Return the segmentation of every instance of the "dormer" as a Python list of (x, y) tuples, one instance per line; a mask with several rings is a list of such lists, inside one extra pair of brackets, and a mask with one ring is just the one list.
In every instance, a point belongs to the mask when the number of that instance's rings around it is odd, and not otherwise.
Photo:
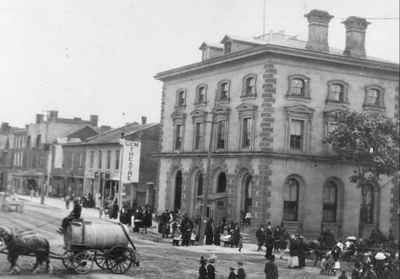
[(224, 54), (224, 50), (222, 46), (213, 44), (208, 44), (210, 43), (203, 42), (199, 48), (202, 52), (202, 61), (204, 61), (208, 59), (220, 56)]
[(226, 35), (225, 36), (220, 43), (224, 45), (224, 54), (228, 54), (234, 52), (239, 51), (257, 46), (262, 45), (265, 43), (254, 41), (256, 40), (249, 40), (241, 39), (234, 37)]

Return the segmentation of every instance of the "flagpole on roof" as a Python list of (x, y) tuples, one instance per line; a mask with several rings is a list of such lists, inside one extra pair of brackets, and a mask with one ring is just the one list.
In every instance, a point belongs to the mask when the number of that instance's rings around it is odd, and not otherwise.
[(265, 32), (266, 28), (266, 0), (263, 0), (263, 16), (262, 29), (263, 27), (262, 31), (262, 35), (264, 35), (266, 31)]

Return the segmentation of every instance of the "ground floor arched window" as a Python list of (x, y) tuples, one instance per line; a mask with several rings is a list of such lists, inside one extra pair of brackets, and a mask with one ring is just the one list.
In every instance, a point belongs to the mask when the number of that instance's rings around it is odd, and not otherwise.
[(298, 219), (299, 203), (299, 189), (300, 185), (299, 181), (295, 178), (289, 178), (286, 182), (284, 186), (284, 191), (283, 212), (283, 220), (288, 221), (297, 221)]
[(175, 176), (175, 187), (174, 206), (174, 210), (176, 211), (181, 209), (181, 205), (182, 201), (181, 202), (182, 190), (182, 172), (178, 170)]
[(218, 175), (217, 182), (217, 187), (216, 192), (218, 193), (222, 193), (226, 192), (227, 184), (226, 174), (223, 172), (222, 172)]
[(324, 185), (323, 192), (323, 214), (322, 218), (323, 222), (329, 223), (333, 223), (337, 221), (337, 217), (338, 191), (338, 186), (336, 182), (334, 181), (329, 181)]

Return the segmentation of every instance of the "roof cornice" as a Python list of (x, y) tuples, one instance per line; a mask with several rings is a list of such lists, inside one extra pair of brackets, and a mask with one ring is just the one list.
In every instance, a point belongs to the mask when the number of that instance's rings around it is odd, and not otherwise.
[(191, 64), (184, 66), (161, 72), (155, 75), (155, 79), (163, 81), (169, 80), (184, 75), (191, 74), (209, 69), (210, 68), (227, 64), (240, 60), (268, 54), (272, 54), (298, 58), (312, 60), (329, 64), (340, 64), (345, 66), (354, 67), (365, 69), (375, 70), (393, 73), (395, 75), (399, 75), (399, 64), (368, 59), (362, 59), (348, 56), (314, 51), (271, 44), (267, 44), (265, 45), (251, 48), (221, 56), (216, 57), (200, 62)]

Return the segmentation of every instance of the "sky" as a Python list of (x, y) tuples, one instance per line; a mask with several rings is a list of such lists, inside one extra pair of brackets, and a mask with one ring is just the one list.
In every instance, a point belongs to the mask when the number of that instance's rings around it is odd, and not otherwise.
[[(146, 116), (151, 123), (160, 121), (162, 83), (154, 79), (155, 74), (164, 70), (200, 61), (201, 54), (198, 48), (203, 41), (219, 43), (225, 34), (249, 37), (261, 35), (263, 26), (263, 0), (34, 0), (0, 0), (0, 122), (8, 122), (13, 126), (22, 126), (34, 122), (36, 113), (44, 113), (48, 110), (59, 110), (59, 117), (81, 117), (88, 120), (90, 114), (97, 114), (101, 125), (120, 126), (127, 122), (140, 121), (140, 116)], [(371, 18), (399, 18), (399, 0), (266, 0), (266, 29), (276, 31), (285, 30), (287, 34), (298, 35), (300, 39), (307, 39), (307, 22), (303, 15), (314, 8), (327, 11), (336, 17), (330, 22), (329, 39), (330, 46), (343, 49), (345, 40), (344, 26), (341, 22), (348, 16), (357, 16)], [(366, 40), (367, 55), (386, 59), (399, 63), (399, 20), (380, 20), (370, 19)]]

